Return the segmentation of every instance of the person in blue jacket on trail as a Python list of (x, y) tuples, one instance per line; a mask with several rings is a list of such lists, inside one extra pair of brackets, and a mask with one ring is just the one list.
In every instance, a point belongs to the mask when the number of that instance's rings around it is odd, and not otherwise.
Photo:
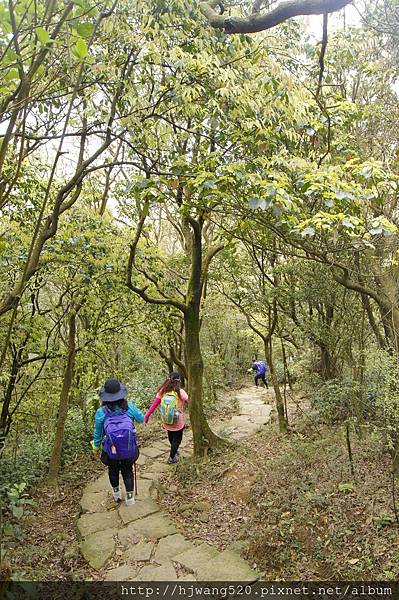
[(258, 380), (260, 379), (264, 384), (266, 388), (268, 388), (268, 384), (266, 378), (266, 372), (268, 371), (268, 367), (266, 363), (263, 361), (258, 361), (254, 360), (252, 364), (251, 370), (256, 372), (255, 373), (255, 384), (258, 388)]
[(101, 461), (108, 466), (108, 473), (114, 500), (118, 502), (122, 501), (122, 494), (119, 485), (119, 476), (121, 472), (126, 490), (126, 497), (125, 501), (128, 506), (134, 504), (134, 489), (133, 466), (139, 455), (134, 422), (144, 422), (144, 414), (133, 404), (127, 401), (127, 387), (116, 379), (108, 379), (98, 392), (102, 405), (96, 412), (95, 417), (94, 432), (92, 447), (96, 455), (102, 448)]

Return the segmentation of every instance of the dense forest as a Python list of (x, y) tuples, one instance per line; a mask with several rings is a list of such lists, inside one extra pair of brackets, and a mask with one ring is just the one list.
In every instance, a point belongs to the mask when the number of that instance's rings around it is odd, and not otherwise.
[[(0, 0), (0, 390), (1, 502), (0, 539), (2, 578), (33, 580), (105, 578), (89, 569), (76, 546), (78, 502), (85, 486), (103, 470), (90, 448), (100, 385), (112, 376), (127, 385), (130, 400), (145, 414), (166, 374), (177, 371), (187, 392), (192, 445), (178, 465), (162, 473), (159, 498), (184, 535), (196, 537), (222, 550), (233, 540), (242, 540), (241, 554), (266, 579), (398, 579), (399, 471), (399, 243), (398, 239), (399, 141), (399, 6), (396, 0), (356, 1), (356, 20), (348, 24), (344, 0), (249, 1), (131, 0), (97, 3), (90, 0)], [(227, 423), (238, 412), (237, 393), (255, 393), (272, 407), (271, 420), (239, 443), (230, 438)], [(57, 564), (47, 565), (49, 551), (39, 533), (49, 511), (53, 517), (44, 537), (59, 540), (61, 527), (72, 527)], [(267, 362), (269, 390), (256, 390), (250, 370), (253, 359)], [(157, 419), (137, 430), (139, 439), (149, 447), (163, 436)], [(218, 524), (212, 529), (205, 504), (211, 498)]]

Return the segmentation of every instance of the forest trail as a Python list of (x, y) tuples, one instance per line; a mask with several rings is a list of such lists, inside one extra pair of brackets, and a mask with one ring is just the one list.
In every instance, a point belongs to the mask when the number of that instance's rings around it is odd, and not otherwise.
[[(258, 575), (232, 546), (221, 552), (209, 544), (203, 543), (195, 544), (179, 533), (175, 524), (162, 510), (156, 501), (158, 493), (157, 483), (162, 474), (173, 467), (166, 464), (169, 447), (166, 441), (157, 441), (150, 446), (140, 448), (138, 483), (138, 494), (135, 505), (128, 507), (123, 503), (118, 506), (112, 501), (107, 472), (85, 487), (81, 501), (82, 514), (77, 523), (82, 540), (80, 546), (82, 554), (87, 562), (98, 571), (98, 579), (109, 581), (176, 581), (180, 580), (215, 581), (252, 581), (257, 579)], [(272, 408), (273, 392), (262, 388), (247, 387), (235, 393), (239, 404), (238, 412), (229, 420), (222, 422), (216, 429), (226, 438), (237, 441), (250, 436), (262, 426), (269, 422)], [(190, 431), (185, 433), (180, 456), (188, 456), (192, 451), (192, 436)], [(105, 567), (112, 562), (113, 568)]]

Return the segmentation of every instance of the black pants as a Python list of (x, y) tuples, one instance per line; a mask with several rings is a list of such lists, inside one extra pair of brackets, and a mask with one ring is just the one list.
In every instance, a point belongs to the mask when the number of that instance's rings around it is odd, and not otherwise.
[(258, 388), (258, 380), (261, 379), (261, 380), (264, 384), (267, 389), (268, 387), (267, 381), (264, 373), (263, 375), (261, 375), (255, 376), (255, 384)]
[(108, 466), (108, 472), (110, 483), (113, 488), (119, 487), (119, 475), (121, 472), (125, 487), (127, 492), (133, 492), (134, 487), (133, 472), (133, 459), (115, 460), (109, 459)]
[(171, 445), (170, 456), (172, 458), (174, 458), (182, 441), (183, 433), (184, 428), (174, 431), (168, 430), (168, 435), (169, 441)]

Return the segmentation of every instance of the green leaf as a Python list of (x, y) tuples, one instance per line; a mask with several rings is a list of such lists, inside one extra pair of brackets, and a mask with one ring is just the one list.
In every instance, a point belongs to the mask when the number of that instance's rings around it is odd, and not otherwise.
[(83, 23), (79, 25), (78, 25), (76, 29), (77, 29), (77, 33), (83, 38), (88, 38), (92, 36), (94, 29), (94, 27), (92, 23)]
[(353, 491), (354, 487), (353, 483), (347, 482), (349, 483), (339, 483), (338, 486), (339, 491), (348, 492), (349, 492)]
[(48, 32), (43, 28), (40, 27), (36, 29), (36, 34), (37, 38), (41, 44), (45, 45), (46, 44), (50, 41), (50, 37)]
[(74, 47), (74, 52), (77, 57), (81, 59), (83, 59), (87, 56), (88, 52), (88, 49), (86, 41), (84, 39), (80, 38), (81, 39), (78, 39)]
[(6, 74), (4, 78), (7, 81), (16, 80), (14, 79), (19, 79), (19, 73), (17, 69), (13, 68), (6, 73)]
[(13, 516), (17, 519), (20, 519), (23, 515), (24, 511), (22, 506), (13, 506), (12, 508), (12, 512)]

